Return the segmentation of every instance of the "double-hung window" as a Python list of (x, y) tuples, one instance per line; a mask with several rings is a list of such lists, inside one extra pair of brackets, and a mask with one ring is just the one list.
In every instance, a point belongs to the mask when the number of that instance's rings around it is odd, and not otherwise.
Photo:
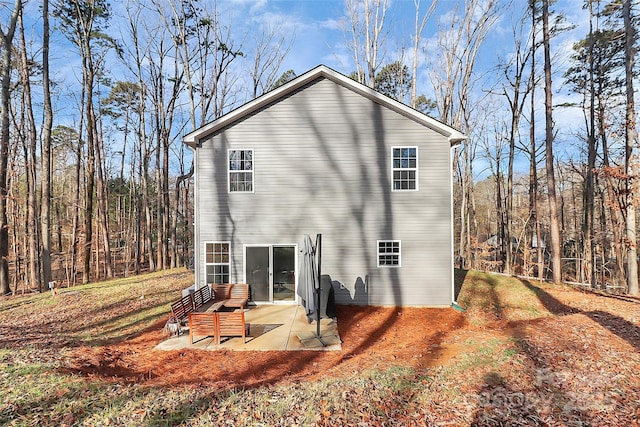
[(392, 147), (392, 186), (393, 191), (413, 191), (418, 190), (418, 152), (417, 147)]
[(380, 240), (376, 243), (378, 244), (377, 253), (378, 263), (378, 267), (401, 267), (401, 241), (397, 240)]
[(253, 150), (249, 149), (230, 149), (228, 152), (228, 170), (229, 192), (253, 192), (254, 174)]
[(205, 257), (206, 279), (206, 284), (217, 283), (229, 283), (230, 261), (230, 242), (214, 242), (205, 244)]

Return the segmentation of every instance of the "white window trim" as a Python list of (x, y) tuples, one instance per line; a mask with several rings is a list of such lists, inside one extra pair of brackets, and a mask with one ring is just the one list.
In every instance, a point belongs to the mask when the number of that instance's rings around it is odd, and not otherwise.
[[(390, 172), (391, 192), (410, 192), (419, 191), (419, 153), (418, 146), (406, 145), (401, 146), (391, 146), (390, 167)], [(404, 148), (412, 148), (416, 150), (416, 168), (394, 168), (394, 149), (402, 149)], [(415, 172), (415, 177), (416, 185), (415, 189), (394, 189), (394, 171), (397, 170), (401, 171), (414, 170)]]
[[(231, 264), (232, 256), (231, 241), (205, 241), (203, 248), (203, 256), (204, 254), (203, 263), (203, 274), (205, 285), (209, 284), (207, 281), (207, 266), (224, 265), (228, 265), (229, 269), (229, 280), (231, 283)], [(227, 244), (229, 248), (229, 263), (215, 263), (217, 262), (209, 263), (207, 261), (207, 244)]]
[[(402, 266), (402, 247), (401, 240), (377, 240), (376, 245), (376, 250), (377, 268), (398, 268)], [(386, 255), (386, 253), (380, 253), (380, 242), (388, 243), (390, 242), (394, 243), (398, 243), (398, 265), (380, 264), (380, 255)]]
[[(227, 151), (226, 161), (227, 169), (227, 190), (229, 194), (234, 193), (255, 193), (255, 150), (252, 148), (228, 148)], [(231, 171), (229, 163), (229, 155), (231, 151), (252, 151), (252, 170), (251, 168), (252, 176), (252, 191), (231, 191), (231, 174), (233, 173), (244, 172), (242, 171)]]

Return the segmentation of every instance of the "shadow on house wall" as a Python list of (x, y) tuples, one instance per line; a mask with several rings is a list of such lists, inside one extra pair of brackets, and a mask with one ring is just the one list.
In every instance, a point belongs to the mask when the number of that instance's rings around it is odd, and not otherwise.
[(333, 290), (335, 294), (335, 299), (338, 304), (344, 304), (367, 305), (369, 304), (369, 276), (367, 275), (363, 278), (358, 276), (352, 288), (353, 292), (349, 289), (349, 287), (337, 280), (331, 280), (328, 275)]

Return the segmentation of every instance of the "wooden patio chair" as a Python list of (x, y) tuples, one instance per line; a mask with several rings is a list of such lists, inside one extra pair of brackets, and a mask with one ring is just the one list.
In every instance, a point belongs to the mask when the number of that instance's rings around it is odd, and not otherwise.
[(231, 286), (228, 300), (225, 304), (225, 307), (228, 307), (244, 309), (247, 304), (249, 296), (249, 284), (233, 284)]
[(189, 324), (189, 334), (191, 345), (194, 341), (194, 336), (214, 337), (214, 342), (219, 343), (220, 339), (218, 332), (218, 320), (217, 313), (210, 313), (193, 312), (188, 314)]
[(216, 302), (223, 301), (229, 299), (230, 287), (232, 286), (228, 284), (215, 284), (215, 283), (211, 285), (212, 298)]
[(216, 314), (218, 318), (218, 325), (217, 344), (220, 344), (222, 336), (231, 337), (243, 337), (243, 343), (246, 343), (246, 336), (249, 332), (250, 325), (245, 323), (244, 311), (240, 309), (232, 312), (217, 312)]

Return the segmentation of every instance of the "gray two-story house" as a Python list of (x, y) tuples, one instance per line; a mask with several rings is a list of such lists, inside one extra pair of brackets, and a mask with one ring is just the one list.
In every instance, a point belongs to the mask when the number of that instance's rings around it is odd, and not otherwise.
[(299, 251), (304, 235), (322, 234), (322, 272), (331, 276), (337, 303), (409, 306), (448, 306), (453, 302), (452, 148), (466, 137), (460, 132), (348, 78), (326, 66), (320, 66), (187, 135), (182, 140), (193, 149), (195, 166), (195, 272), (196, 288), (208, 283), (250, 283), (251, 299), (258, 303), (278, 303), (295, 302)]

